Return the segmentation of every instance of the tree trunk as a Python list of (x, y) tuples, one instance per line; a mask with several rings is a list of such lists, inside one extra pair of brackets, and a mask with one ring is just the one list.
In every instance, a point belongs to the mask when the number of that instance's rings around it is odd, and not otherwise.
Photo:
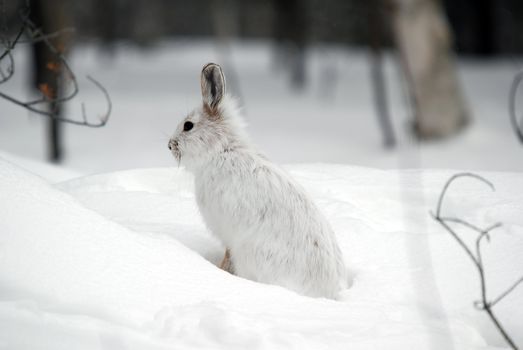
[(306, 49), (308, 32), (307, 7), (302, 1), (296, 0), (273, 0), (275, 8), (276, 15), (274, 27), (274, 37), (278, 48), (284, 57), (283, 61), (290, 70), (290, 78), (292, 86), (296, 89), (303, 89), (306, 84)]
[(385, 148), (393, 148), (396, 142), (389, 111), (385, 76), (383, 69), (384, 62), (382, 53), (386, 21), (384, 14), (382, 0), (370, 0), (368, 4), (367, 15), (368, 29), (370, 52), (370, 58), (371, 78), (375, 107), (380, 127), (383, 137), (383, 143)]
[(393, 16), (393, 30), (396, 43), (408, 83), (415, 114), (415, 132), (420, 139), (430, 139), (447, 137), (457, 132), (465, 126), (469, 119), (465, 101), (461, 92), (453, 61), (451, 50), (451, 34), (438, 0), (391, 0)]
[[(35, 87), (41, 91), (44, 86), (47, 93), (47, 97), (51, 99), (59, 98), (62, 94), (62, 86), (61, 81), (63, 73), (63, 68), (60, 61), (44, 41), (39, 41), (33, 44), (34, 68), (34, 81)], [(68, 27), (70, 23), (70, 19), (66, 10), (65, 0), (30, 0), (30, 13), (31, 19), (36, 26), (41, 29), (44, 34), (52, 33)], [(55, 117), (50, 118), (48, 122), (48, 156), (50, 161), (55, 162), (59, 162), (63, 159), (62, 134), (62, 124), (55, 118), (61, 116), (63, 109), (60, 103), (53, 102), (49, 102), (48, 107)], [(69, 33), (65, 32), (49, 40), (51, 44), (60, 54), (64, 54), (69, 46), (71, 39)]]

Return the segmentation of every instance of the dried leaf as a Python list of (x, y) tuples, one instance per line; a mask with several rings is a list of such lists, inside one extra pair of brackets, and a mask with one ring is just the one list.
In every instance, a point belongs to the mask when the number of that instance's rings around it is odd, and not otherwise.
[(57, 73), (59, 72), (60, 68), (60, 64), (56, 62), (52, 61), (50, 61), (46, 64), (46, 68), (51, 71)]
[(44, 84), (39, 84), (38, 88), (47, 99), (51, 99), (50, 100), (54, 98), (54, 92), (52, 88), (46, 83), (42, 83)]

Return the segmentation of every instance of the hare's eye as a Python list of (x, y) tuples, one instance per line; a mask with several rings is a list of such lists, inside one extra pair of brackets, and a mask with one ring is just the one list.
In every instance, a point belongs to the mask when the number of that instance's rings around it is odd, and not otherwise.
[(192, 122), (188, 121), (187, 120), (184, 124), (184, 128), (183, 129), (184, 131), (188, 131), (192, 129), (194, 125)]

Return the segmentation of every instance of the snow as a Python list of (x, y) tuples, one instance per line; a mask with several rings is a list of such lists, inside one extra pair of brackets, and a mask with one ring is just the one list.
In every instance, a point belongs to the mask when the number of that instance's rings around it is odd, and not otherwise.
[[(0, 209), (2, 213), (0, 251), (0, 346), (11, 349), (74, 349), (259, 348), (331, 349), (416, 348), (493, 349), (503, 344), (480, 313), (471, 306), (479, 292), (475, 271), (455, 242), (430, 219), (428, 211), (433, 208), (442, 185), (452, 171), (387, 171), (339, 165), (295, 165), (288, 168), (313, 196), (334, 227), (347, 262), (355, 274), (354, 286), (344, 292), (341, 301), (303, 297), (280, 287), (260, 284), (229, 275), (215, 266), (224, 250), (205, 229), (195, 205), (191, 176), (181, 168), (140, 169), (81, 177), (53, 185), (7, 161), (0, 160)], [(483, 225), (501, 217), (506, 222), (486, 249), (491, 283), (494, 289), (515, 279), (523, 263), (521, 230), (523, 226), (522, 209), (523, 178), (519, 174), (487, 173), (487, 177), (499, 187), (494, 194), (477, 184), (464, 182), (450, 191), (446, 210), (459, 211), (466, 218)], [(511, 311), (523, 308), (523, 294), (520, 289), (496, 307), (499, 315), (519, 342), (523, 319)]]
[[(519, 65), (507, 60), (488, 61), (458, 60), (459, 74), (474, 119), (470, 127), (459, 136), (445, 141), (417, 144), (409, 135), (410, 112), (405, 102), (405, 91), (394, 56), (386, 55), (385, 68), (392, 120), (400, 145), (394, 150), (384, 151), (373, 103), (368, 56), (365, 51), (338, 46), (311, 46), (307, 54), (308, 85), (302, 92), (292, 90), (286, 72), (275, 68), (273, 51), (269, 41), (237, 41), (224, 48), (211, 41), (176, 40), (161, 42), (144, 50), (122, 44), (116, 47), (112, 55), (94, 45), (81, 44), (71, 52), (70, 63), (78, 78), (81, 91), (76, 100), (67, 106), (68, 117), (80, 118), (81, 102), (85, 102), (88, 114), (93, 121), (106, 109), (104, 97), (84, 76), (91, 75), (103, 83), (111, 95), (114, 109), (109, 122), (104, 128), (96, 129), (67, 125), (64, 131), (66, 159), (64, 165), (87, 174), (134, 168), (164, 167), (172, 165), (172, 158), (166, 150), (168, 139), (181, 119), (200, 102), (199, 74), (203, 65), (211, 61), (222, 63), (231, 93), (240, 96), (253, 140), (271, 159), (280, 163), (324, 162), (348, 164), (387, 169), (396, 168), (432, 168), (504, 171), (522, 171), (521, 148), (510, 126), (507, 107), (509, 87)], [(8, 101), (0, 101), (0, 149), (24, 157), (43, 160), (46, 156), (45, 119), (28, 113)], [(30, 70), (26, 69), (30, 55), (22, 45), (16, 52), (17, 74), (3, 89), (17, 96), (32, 97), (27, 88)]]
[(14, 155), (0, 150), (0, 158), (2, 158), (16, 164), (24, 169), (39, 175), (44, 179), (48, 181), (53, 182), (64, 181), (70, 179), (75, 178), (81, 175), (81, 173), (62, 166), (45, 163), (38, 161)]
[[(383, 151), (373, 108), (366, 53), (336, 46), (319, 46), (308, 49), (309, 86), (302, 92), (291, 91), (284, 73), (274, 70), (270, 45), (263, 42), (234, 42), (228, 52), (207, 41), (171, 41), (158, 44), (145, 52), (123, 45), (116, 48), (113, 58), (90, 44), (74, 48), (70, 61), (81, 82), (81, 95), (67, 109), (73, 116), (84, 100), (92, 119), (105, 108), (101, 94), (82, 78), (91, 73), (109, 89), (114, 107), (110, 121), (102, 130), (65, 126), (66, 159), (63, 166), (45, 165), (44, 118), (29, 115), (15, 105), (0, 100), (0, 349), (184, 349), (193, 348), (246, 349), (494, 349), (507, 347), (486, 316), (472, 307), (480, 292), (476, 269), (454, 240), (430, 217), (444, 182), (459, 169), (478, 172), (496, 185), (496, 192), (472, 180), (458, 180), (450, 189), (443, 211), (482, 226), (503, 222), (483, 249), (490, 297), (494, 298), (521, 275), (523, 268), (523, 162), (519, 161), (523, 150), (512, 134), (506, 108), (508, 89), (517, 65), (507, 61), (481, 62), (459, 60), (459, 71), (475, 122), (463, 133), (447, 141), (416, 144), (407, 133), (408, 112), (393, 57), (387, 56), (386, 67), (394, 127), (401, 143), (396, 150)], [(306, 298), (279, 287), (259, 284), (230, 275), (216, 268), (224, 249), (207, 231), (196, 208), (191, 177), (183, 168), (176, 168), (166, 142), (178, 122), (199, 102), (199, 70), (208, 61), (222, 62), (226, 74), (235, 68), (237, 78), (228, 81), (231, 90), (241, 95), (249, 131), (257, 145), (275, 161), (288, 164), (287, 169), (309, 191), (334, 228), (348, 266), (355, 275), (354, 285), (344, 292), (340, 301)], [(518, 344), (523, 345), (523, 286), (494, 307), (497, 315)], [(21, 47), (16, 51), (17, 75), (3, 88), (19, 96), (27, 96), (27, 51)], [(459, 232), (471, 245), (475, 234), (460, 228)]]

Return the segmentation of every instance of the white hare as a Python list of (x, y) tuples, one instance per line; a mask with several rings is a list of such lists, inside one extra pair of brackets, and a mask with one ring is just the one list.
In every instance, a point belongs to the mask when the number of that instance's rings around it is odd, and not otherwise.
[(287, 173), (261, 155), (249, 141), (244, 131), (243, 124), (233, 100), (225, 94), (225, 79), (220, 66), (211, 63), (204, 66), (201, 75), (202, 105), (194, 110), (181, 122), (169, 143), (169, 148), (179, 163), (194, 174), (196, 197), (200, 211), (208, 228), (227, 248), (224, 260), (221, 267), (238, 276), (264, 283), (279, 285), (308, 296), (336, 298), (339, 291), (347, 286), (347, 276), (339, 247), (331, 227), (301, 186), (295, 183)]

